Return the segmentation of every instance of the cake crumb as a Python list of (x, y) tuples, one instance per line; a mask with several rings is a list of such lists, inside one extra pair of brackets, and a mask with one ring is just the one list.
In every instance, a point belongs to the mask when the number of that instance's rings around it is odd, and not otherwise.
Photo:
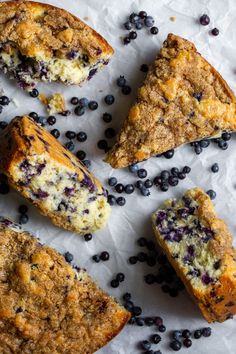
[(170, 19), (170, 21), (175, 22), (176, 21), (176, 17), (174, 16), (172, 16), (168, 19)]
[(47, 110), (50, 116), (55, 114), (62, 113), (66, 110), (65, 101), (64, 95), (60, 93), (56, 93), (49, 97), (45, 96), (47, 95), (41, 94), (38, 97), (41, 102), (47, 107)]
[(89, 20), (89, 17), (87, 16), (83, 18), (86, 22), (87, 21)]

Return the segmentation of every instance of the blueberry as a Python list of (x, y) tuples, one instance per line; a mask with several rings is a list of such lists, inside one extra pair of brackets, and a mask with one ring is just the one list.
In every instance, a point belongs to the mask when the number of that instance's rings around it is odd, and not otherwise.
[(109, 113), (104, 113), (102, 119), (103, 117), (103, 121), (106, 123), (110, 123), (112, 120), (112, 115)]
[(150, 274), (145, 275), (144, 279), (147, 284), (151, 285), (155, 283), (155, 275), (154, 275), (150, 273)]
[(64, 255), (65, 259), (68, 263), (71, 263), (72, 262), (74, 257), (73, 256), (70, 252), (66, 252)]
[(131, 184), (129, 184), (125, 186), (125, 190), (124, 188), (126, 194), (132, 194), (134, 191), (134, 186)]
[(2, 105), (1, 107), (0, 105), (0, 115), (2, 113), (3, 109)]
[(129, 38), (132, 40), (136, 39), (137, 37), (137, 32), (135, 31), (131, 31), (129, 34)]
[(147, 171), (144, 169), (139, 169), (137, 172), (138, 177), (142, 179), (146, 178), (147, 176)]
[(78, 133), (77, 136), (77, 140), (80, 142), (85, 142), (87, 139), (87, 134), (84, 132), (82, 131)]
[(221, 138), (225, 141), (229, 141), (231, 138), (231, 133), (229, 132), (223, 132)]
[(95, 101), (90, 101), (88, 105), (89, 109), (93, 111), (97, 109), (98, 107), (98, 103)]
[(178, 330), (174, 330), (176, 331), (173, 331), (172, 336), (172, 338), (178, 341), (179, 341), (181, 336), (182, 336), (182, 332)]
[(1, 183), (0, 186), (0, 194), (3, 194), (4, 195), (9, 193), (10, 189), (9, 185), (5, 183)]
[(160, 175), (161, 179), (165, 181), (166, 180), (169, 178), (170, 174), (170, 172), (166, 170), (163, 170)]
[(171, 176), (168, 178), (168, 182), (170, 186), (174, 186), (178, 185), (179, 181), (177, 177), (173, 176)]
[(110, 257), (109, 253), (107, 251), (103, 251), (100, 255), (100, 259), (103, 261), (108, 261)]
[(133, 315), (136, 316), (140, 316), (142, 314), (142, 310), (141, 307), (137, 306), (134, 306), (132, 310)]
[(148, 179), (144, 182), (144, 186), (147, 188), (151, 188), (153, 186), (153, 182), (149, 179)]
[(140, 247), (145, 247), (147, 245), (147, 241), (144, 237), (140, 237), (142, 238), (139, 238), (137, 242)]
[(143, 182), (141, 180), (137, 180), (139, 181), (136, 181), (135, 186), (136, 188), (141, 189), (143, 186)]
[(0, 121), (0, 128), (1, 130), (5, 129), (8, 125), (8, 123), (4, 121)]
[(143, 350), (150, 350), (151, 348), (151, 343), (149, 341), (145, 340), (140, 343), (140, 344)]
[(69, 151), (73, 151), (75, 148), (75, 146), (73, 142), (71, 141), (65, 143), (65, 149), (66, 147)]
[(128, 324), (132, 325), (135, 324), (135, 318), (133, 317), (132, 316), (128, 322)]
[(167, 284), (165, 284), (161, 287), (163, 288), (161, 288), (164, 293), (169, 293), (170, 290), (170, 286)]
[(39, 118), (38, 114), (35, 112), (30, 112), (29, 114), (29, 118), (30, 117), (36, 122), (38, 122), (38, 118)]
[(153, 344), (158, 344), (161, 340), (161, 338), (159, 334), (155, 334), (151, 336), (151, 340)]
[(112, 177), (108, 179), (108, 182), (109, 186), (113, 186), (112, 187), (116, 185), (117, 183), (117, 178), (113, 177)]
[(180, 342), (176, 340), (172, 341), (170, 344), (170, 348), (174, 350), (175, 351), (179, 351), (182, 347), (181, 342)]
[(79, 101), (79, 105), (82, 107), (88, 107), (89, 101), (87, 98), (83, 97), (84, 98), (80, 98)]
[(139, 262), (143, 262), (142, 263), (146, 261), (147, 259), (147, 254), (143, 252), (139, 252), (137, 256)]
[(80, 102), (79, 101), (78, 97), (72, 97), (70, 102), (71, 102), (72, 105), (76, 105)]
[[(30, 96), (34, 98), (38, 97), (39, 95), (39, 93), (37, 89), (35, 87), (30, 93), (29, 91)], [(1, 96), (0, 98), (0, 105), (1, 103)]]
[(102, 150), (106, 150), (108, 148), (108, 144), (106, 140), (99, 140), (97, 144), (97, 147)]
[(77, 134), (73, 131), (67, 131), (65, 134), (65, 135), (67, 138), (73, 140), (71, 139), (75, 139), (76, 135)]
[(84, 236), (84, 240), (87, 242), (93, 239), (91, 238), (93, 237), (91, 233), (86, 234)]
[(183, 172), (179, 172), (178, 174), (178, 178), (181, 180), (185, 179), (186, 177), (185, 173)]
[(145, 325), (144, 319), (140, 318), (136, 318), (136, 324), (139, 326), (144, 326), (144, 323)]
[(156, 186), (160, 186), (161, 185), (163, 181), (161, 177), (160, 176), (156, 176), (153, 181), (153, 182)]
[(133, 24), (134, 24), (139, 20), (139, 16), (135, 13), (132, 13), (129, 17), (130, 22)]
[(116, 204), (116, 200), (115, 196), (111, 195), (108, 195), (108, 201), (109, 205), (111, 205), (112, 206)]
[(223, 140), (219, 140), (218, 143), (218, 147), (223, 150), (226, 150), (228, 148), (228, 144), (227, 141)]
[(116, 279), (112, 279), (114, 280), (111, 280), (110, 284), (112, 288), (118, 288), (119, 286), (119, 281)]
[(149, 189), (144, 186), (140, 188), (140, 191), (143, 196), (149, 196), (150, 194), (150, 193)]
[(105, 96), (104, 100), (107, 105), (112, 105), (114, 103), (115, 99), (113, 95), (109, 94)]
[(92, 259), (97, 263), (100, 262), (100, 258), (99, 255), (95, 255), (93, 257), (92, 255)]
[(160, 186), (161, 191), (165, 192), (168, 191), (169, 188), (167, 183), (162, 183)]
[(219, 167), (218, 163), (214, 163), (211, 167), (211, 171), (214, 173), (217, 173), (219, 171)]
[(78, 150), (80, 151), (77, 151), (76, 156), (79, 160), (83, 161), (86, 157), (86, 153), (82, 150)]
[(148, 326), (153, 326), (155, 322), (153, 318), (149, 317), (145, 318), (145, 324)]
[(153, 26), (155, 21), (154, 21), (153, 17), (149, 16), (148, 16), (144, 19), (144, 23), (146, 27), (152, 27)]
[(50, 132), (52, 136), (54, 136), (57, 140), (60, 136), (60, 133), (58, 129), (52, 129), (54, 130), (50, 130), (52, 131)]
[(186, 329), (182, 331), (182, 337), (185, 338), (189, 338), (191, 336), (191, 332), (187, 329)]
[(194, 333), (194, 337), (195, 339), (199, 339), (202, 335), (202, 334), (201, 330), (195, 330)]
[(197, 155), (201, 154), (202, 152), (202, 147), (199, 145), (198, 145), (194, 147), (194, 150)]
[(113, 128), (109, 127), (111, 128), (107, 128), (104, 133), (105, 137), (108, 139), (114, 138), (116, 134), (116, 132)]
[(47, 118), (42, 116), (39, 116), (37, 121), (40, 125), (45, 126), (47, 123)]
[(159, 30), (157, 27), (153, 26), (150, 30), (151, 34), (155, 35), (158, 34)]
[(143, 23), (141, 21), (137, 21), (135, 24), (135, 28), (138, 30), (141, 30), (143, 27)]
[(169, 292), (169, 295), (172, 297), (177, 297), (179, 293), (178, 291), (179, 290), (175, 288), (171, 288)]
[(174, 149), (170, 149), (172, 150), (169, 150), (163, 153), (163, 156), (167, 159), (171, 159), (174, 155), (174, 151), (175, 153)]
[(205, 327), (207, 328), (203, 328), (202, 331), (202, 336), (207, 337), (211, 336), (211, 328), (209, 327)]
[(129, 263), (133, 265), (137, 263), (138, 260), (136, 256), (131, 256), (129, 259)]
[(217, 28), (213, 28), (211, 31), (212, 35), (214, 36), (218, 36), (219, 34), (219, 29)]
[(124, 45), (126, 45), (130, 43), (130, 38), (128, 37), (124, 37), (123, 41)]
[(19, 223), (22, 224), (26, 224), (28, 222), (29, 218), (27, 214), (24, 214), (22, 213), (19, 218)]
[(118, 197), (116, 200), (117, 205), (122, 206), (124, 206), (126, 203), (126, 201), (124, 197)]
[(116, 183), (115, 189), (117, 193), (122, 193), (124, 190), (124, 185), (120, 183), (118, 183), (117, 185)]
[(141, 19), (145, 19), (147, 16), (147, 15), (146, 11), (141, 11), (139, 12), (139, 16)]
[(132, 28), (132, 23), (128, 21), (124, 23), (124, 26), (126, 30), (131, 30)]
[(210, 144), (210, 140), (206, 139), (202, 139), (204, 140), (199, 141), (199, 144), (201, 148), (207, 148)]
[(54, 116), (49, 116), (47, 120), (47, 123), (51, 126), (55, 124), (56, 122), (56, 117)]
[(132, 300), (131, 299), (131, 294), (129, 293), (125, 293), (123, 296), (123, 300), (126, 301)]
[(124, 76), (119, 76), (121, 77), (117, 78), (116, 82), (118, 87), (122, 87), (125, 86), (126, 82), (126, 78), (125, 80)]
[(192, 340), (189, 338), (185, 338), (183, 342), (183, 345), (187, 348), (191, 347), (192, 345)]
[(127, 85), (124, 85), (122, 88), (122, 93), (125, 95), (129, 95), (131, 92), (131, 87)]
[(208, 15), (207, 14), (203, 14), (200, 18), (199, 20), (201, 25), (205, 26), (209, 24), (210, 23), (210, 19)]
[(63, 116), (67, 116), (66, 117), (70, 115), (71, 113), (71, 111), (70, 110), (66, 110), (60, 113), (59, 114)]
[(22, 214), (24, 214), (28, 212), (28, 207), (25, 205), (20, 205), (18, 209), (18, 211)]
[(124, 273), (117, 273), (116, 278), (119, 282), (123, 282), (125, 278), (125, 277)]
[(191, 168), (188, 166), (184, 166), (183, 170), (181, 171), (185, 174), (187, 174), (191, 172)]
[(155, 317), (155, 318), (154, 322), (155, 320), (155, 325), (159, 327), (161, 325), (163, 325), (163, 319), (160, 317), (159, 316)]
[(213, 200), (216, 198), (216, 192), (213, 190), (209, 190), (206, 192), (212, 201)]
[(140, 67), (140, 71), (144, 72), (144, 73), (148, 72), (148, 68), (149, 69), (147, 64), (142, 64)]
[(158, 330), (162, 333), (166, 331), (166, 327), (164, 325), (160, 325), (158, 328)]
[(179, 170), (177, 167), (173, 167), (172, 169), (171, 167), (171, 174), (176, 177), (178, 176)]
[(74, 110), (74, 113), (78, 116), (82, 116), (85, 112), (85, 110), (83, 106), (82, 108), (79, 104)]

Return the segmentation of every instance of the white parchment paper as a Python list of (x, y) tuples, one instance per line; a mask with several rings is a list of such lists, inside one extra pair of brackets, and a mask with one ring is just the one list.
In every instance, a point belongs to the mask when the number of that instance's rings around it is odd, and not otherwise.
[[(67, 130), (85, 131), (88, 135), (88, 140), (84, 143), (76, 143), (76, 150), (81, 149), (86, 151), (87, 157), (92, 160), (92, 170), (105, 184), (109, 176), (116, 176), (121, 183), (133, 183), (137, 178), (125, 170), (114, 170), (102, 161), (104, 155), (96, 146), (97, 140), (104, 138), (104, 131), (109, 125), (118, 130), (130, 107), (135, 98), (136, 91), (145, 76), (138, 70), (142, 63), (150, 63), (156, 55), (161, 44), (170, 31), (194, 41), (199, 50), (220, 72), (235, 92), (236, 74), (236, 2), (232, 0), (142, 0), (138, 1), (120, 0), (70, 0), (64, 1), (50, 0), (50, 3), (66, 9), (78, 16), (103, 35), (115, 49), (115, 54), (110, 64), (89, 82), (80, 87), (64, 87), (60, 85), (39, 85), (40, 91), (46, 93), (63, 92), (68, 100), (73, 96), (95, 98), (99, 103), (99, 109), (93, 112), (89, 111), (83, 116), (58, 117), (56, 127), (63, 133)], [(142, 236), (153, 238), (150, 221), (150, 215), (167, 197), (178, 197), (188, 188), (199, 186), (206, 190), (213, 189), (218, 193), (214, 202), (219, 215), (226, 220), (233, 235), (236, 235), (236, 140), (234, 135), (227, 151), (221, 151), (212, 144), (198, 157), (188, 145), (178, 149), (171, 160), (153, 158), (139, 165), (147, 169), (149, 178), (155, 177), (162, 169), (169, 169), (174, 166), (181, 167), (187, 164), (192, 168), (190, 175), (176, 187), (164, 193), (152, 188), (150, 198), (142, 197), (136, 192), (126, 198), (127, 202), (125, 207), (114, 207), (107, 228), (95, 234), (92, 241), (86, 243), (77, 235), (54, 227), (49, 220), (39, 214), (32, 206), (29, 211), (30, 221), (24, 228), (31, 231), (43, 241), (62, 252), (69, 251), (74, 254), (74, 262), (87, 269), (100, 286), (119, 299), (124, 292), (128, 291), (132, 293), (134, 303), (143, 307), (143, 315), (159, 315), (163, 317), (168, 330), (189, 328), (193, 330), (207, 325), (185, 291), (178, 298), (171, 298), (163, 293), (157, 284), (149, 286), (144, 283), (143, 276), (156, 270), (143, 263), (132, 266), (128, 264), (127, 259), (140, 251), (136, 243), (137, 239)], [(211, 338), (195, 340), (187, 353), (208, 354), (236, 354), (236, 319), (220, 324), (212, 324), (213, 332)], [(1, 114), (0, 119), (9, 121), (14, 116), (35, 111), (42, 115), (46, 115), (44, 108), (37, 100), (31, 98), (3, 76), (0, 76), (0, 87), (16, 103), (11, 103)], [(105, 354), (125, 354), (138, 353), (137, 342), (156, 332), (154, 327), (140, 327), (127, 325), (121, 334), (98, 353)], [(138, 33), (138, 38), (126, 48), (121, 42), (120, 37), (125, 35), (126, 31), (121, 28), (130, 12), (144, 10), (154, 17), (160, 31), (157, 36), (151, 36), (145, 29)], [(16, 192), (12, 191), (7, 196), (0, 196), (0, 214), (18, 220), (17, 207), (25, 201)], [(122, 96), (114, 81), (120, 75), (125, 75), (132, 88), (132, 95)], [(119, 271), (125, 272), (126, 278), (118, 289), (112, 289), (109, 285), (111, 278)], [(91, 256), (107, 249), (111, 256), (109, 261), (96, 264), (91, 261)], [(154, 347), (165, 353), (170, 353), (168, 334), (163, 334), (161, 344)], [(211, 24), (205, 27), (199, 25), (198, 18), (203, 13), (210, 14)], [(106, 106), (102, 98), (109, 93), (115, 94), (115, 105)], [(105, 124), (101, 118), (103, 112), (111, 112), (114, 118), (111, 124)], [(217, 174), (209, 173), (211, 164), (219, 162), (220, 170)], [(219, 27), (220, 35), (216, 38), (209, 34), (210, 28)], [(176, 22), (170, 22), (170, 16), (176, 16)], [(68, 139), (62, 134), (60, 139), (63, 143)]]

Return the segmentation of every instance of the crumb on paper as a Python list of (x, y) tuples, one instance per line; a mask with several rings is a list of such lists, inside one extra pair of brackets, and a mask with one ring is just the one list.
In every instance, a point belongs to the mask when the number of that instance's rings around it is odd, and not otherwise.
[(176, 20), (176, 16), (171, 16), (170, 19), (170, 21), (175, 22)]
[(52, 97), (47, 97), (46, 95), (42, 94), (39, 95), (39, 99), (47, 108), (49, 115), (53, 115), (59, 113), (63, 113), (65, 110), (65, 99), (62, 93), (56, 93), (51, 96)]
[(89, 20), (89, 17), (87, 16), (83, 18), (86, 22), (87, 21)]

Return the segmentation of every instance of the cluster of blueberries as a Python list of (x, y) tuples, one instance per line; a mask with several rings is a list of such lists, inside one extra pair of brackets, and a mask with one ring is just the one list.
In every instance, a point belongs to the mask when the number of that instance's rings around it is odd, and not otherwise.
[(203, 151), (203, 149), (207, 148), (210, 144), (211, 141), (216, 144), (222, 150), (226, 150), (228, 147), (228, 142), (231, 138), (231, 133), (229, 132), (223, 132), (220, 138), (210, 139), (212, 140), (207, 139), (203, 139), (203, 140), (190, 143), (190, 147), (191, 145), (193, 147), (196, 154), (198, 155), (202, 153)]
[(20, 215), (19, 218), (19, 223), (22, 224), (26, 224), (28, 222), (29, 218), (27, 212), (28, 212), (28, 208), (27, 206), (22, 204), (22, 205), (19, 206), (18, 210)]
[(127, 21), (123, 25), (126, 30), (130, 31), (126, 37), (124, 37), (123, 42), (126, 46), (128, 44), (132, 41), (130, 40), (134, 40), (137, 38), (137, 34), (136, 30), (140, 30), (144, 28), (145, 27), (149, 29), (151, 34), (154, 35), (158, 34), (159, 30), (156, 26), (154, 26), (155, 21), (153, 17), (148, 15), (146, 11), (141, 11), (137, 14), (138, 13), (131, 13), (129, 16)]

